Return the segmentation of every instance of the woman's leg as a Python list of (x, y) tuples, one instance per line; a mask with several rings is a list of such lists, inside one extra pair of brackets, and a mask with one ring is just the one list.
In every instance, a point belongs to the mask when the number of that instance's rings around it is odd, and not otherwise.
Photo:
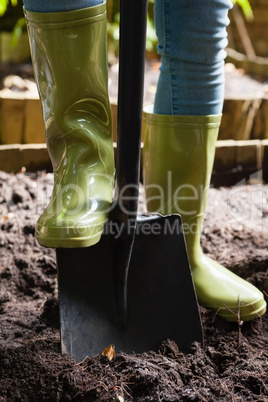
[(162, 64), (153, 113), (144, 112), (144, 140), (143, 175), (148, 212), (157, 212), (163, 214), (179, 213), (182, 217), (184, 234), (195, 287), (199, 302), (205, 306), (210, 307), (227, 320), (234, 321), (240, 320), (247, 321), (262, 315), (267, 308), (262, 292), (205, 255), (200, 246), (200, 237), (213, 165), (215, 148), (221, 117), (223, 99), (224, 77), (223, 65), (225, 56), (227, 15), (232, 3), (228, 0), (205, 0), (201, 2), (194, 0), (156, 0), (155, 5), (156, 28), (159, 41), (159, 52), (161, 56)]
[(86, 8), (102, 4), (105, 0), (80, 0), (76, 1), (70, 0), (23, 0), (24, 6), (26, 10), (36, 12), (58, 12), (75, 10), (79, 9)]
[(205, 115), (221, 113), (224, 93), (224, 73), (223, 69), (227, 40), (226, 27), (229, 23), (228, 12), (232, 5), (231, 0), (205, 0), (201, 2), (194, 0), (155, 0), (155, 19), (156, 31), (159, 42), (158, 49), (162, 63), (155, 101), (154, 112), (159, 114), (190, 115)]

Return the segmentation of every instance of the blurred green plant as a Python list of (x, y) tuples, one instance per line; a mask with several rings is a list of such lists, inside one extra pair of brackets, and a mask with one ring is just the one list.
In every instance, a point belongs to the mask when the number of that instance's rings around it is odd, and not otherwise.
[(109, 56), (110, 60), (111, 58), (118, 57), (119, 51), (119, 30), (120, 12), (116, 10), (116, 12), (113, 11), (110, 15), (108, 13), (107, 32), (107, 43)]
[[(107, 0), (107, 19), (108, 23), (107, 27), (108, 43), (108, 49), (110, 56), (110, 58), (117, 57), (119, 53), (119, 33), (120, 11), (120, 0)], [(148, 12), (147, 29), (146, 48), (147, 52), (152, 53), (156, 53), (157, 39), (155, 33), (154, 21), (153, 12), (153, 8), (154, 0), (148, 0)], [(25, 30), (25, 20), (23, 16), (17, 20), (13, 28), (11, 40), (10, 44), (13, 48), (17, 44), (23, 30)], [(9, 6), (18, 6), (18, 0), (0, 0), (0, 17), (4, 16)]]
[[(108, 50), (110, 58), (117, 57), (119, 53), (119, 34), (120, 12), (120, 0), (107, 0), (107, 14), (108, 24), (107, 28), (108, 38)], [(157, 53), (157, 39), (155, 31), (154, 20), (153, 5), (154, 7), (154, 0), (148, 0), (148, 8), (147, 27), (146, 44), (146, 48), (147, 54), (156, 55)]]
[(23, 30), (26, 26), (26, 22), (24, 17), (18, 19), (13, 29), (10, 44), (13, 48), (14, 47), (16, 46), (23, 31)]
[[(108, 24), (107, 28), (108, 40), (108, 50), (112, 58), (113, 57), (117, 57), (119, 52), (119, 33), (120, 11), (120, 0), (107, 0), (107, 16)], [(148, 13), (147, 26), (146, 49), (147, 53), (154, 55), (157, 55), (157, 40), (154, 23), (154, 14), (153, 9), (155, 0), (148, 0)], [(22, 32), (25, 27), (25, 21), (23, 17), (18, 19), (14, 26), (11, 41), (11, 46), (16, 46)], [(249, 0), (232, 0), (233, 4), (238, 4), (241, 8), (246, 18), (253, 18), (253, 13)], [(0, 0), (0, 17), (4, 15), (7, 10), (9, 5), (14, 6), (18, 5), (18, 0)]]
[[(20, 17), (16, 22), (13, 28), (12, 33), (10, 44), (11, 48), (16, 46), (18, 42), (22, 32), (26, 25), (24, 17)], [(0, 17), (4, 15), (5, 14), (7, 10), (9, 5), (13, 6), (14, 7), (18, 5), (18, 1), (16, 0), (0, 0)]]
[(9, 4), (13, 5), (11, 6), (16, 6), (17, 4), (17, 0), (0, 0), (0, 17), (4, 15), (7, 9)]
[(241, 7), (242, 10), (244, 14), (247, 19), (252, 19), (253, 17), (253, 13), (249, 0), (232, 0), (233, 4), (236, 4)]
[(149, 15), (148, 16), (147, 21), (147, 25), (146, 44), (146, 51), (149, 53), (153, 54), (157, 53), (157, 46), (158, 42), (155, 30), (154, 22), (155, 21), (151, 19)]

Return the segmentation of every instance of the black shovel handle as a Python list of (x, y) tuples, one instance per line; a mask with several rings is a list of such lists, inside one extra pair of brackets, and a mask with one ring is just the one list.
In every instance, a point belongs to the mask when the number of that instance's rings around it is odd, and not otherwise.
[(133, 200), (133, 204), (127, 201), (125, 206), (123, 198), (122, 202), (129, 215), (135, 216), (137, 211), (138, 189), (140, 169), (140, 156), (141, 134), (143, 100), (144, 78), (145, 53), (146, 35), (147, 11), (147, 0), (121, 0), (120, 5), (120, 30), (119, 73), (118, 108), (117, 154), (117, 178), (119, 191), (123, 192), (126, 186), (131, 186), (129, 193)]
[(127, 283), (128, 271), (135, 235), (138, 204), (139, 189), (141, 134), (143, 99), (146, 31), (148, 0), (120, 0), (120, 33), (118, 107), (117, 152), (116, 168), (117, 188), (117, 194), (112, 220), (120, 226), (120, 236), (114, 243), (115, 254), (114, 275), (118, 321), (121, 326), (125, 326), (127, 314)]

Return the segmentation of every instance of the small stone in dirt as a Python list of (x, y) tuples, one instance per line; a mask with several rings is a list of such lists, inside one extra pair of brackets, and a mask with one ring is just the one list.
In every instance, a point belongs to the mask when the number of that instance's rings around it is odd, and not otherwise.
[(12, 196), (12, 200), (14, 204), (17, 204), (22, 202), (23, 200), (24, 192), (23, 192), (18, 189), (16, 190), (14, 190)]
[(23, 227), (23, 233), (26, 235), (30, 235), (28, 234), (34, 235), (35, 233), (35, 225), (33, 224), (28, 224)]
[(14, 258), (15, 265), (16, 265), (19, 270), (20, 270), (24, 269), (28, 267), (28, 261), (22, 257), (16, 257), (18, 258)]

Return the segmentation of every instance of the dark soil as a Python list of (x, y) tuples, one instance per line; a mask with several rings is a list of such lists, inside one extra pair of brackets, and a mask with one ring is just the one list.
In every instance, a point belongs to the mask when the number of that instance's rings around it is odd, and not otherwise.
[[(12, 175), (0, 172), (0, 274), (1, 278), (0, 301), (0, 401), (203, 401), (268, 401), (268, 315), (248, 323), (227, 323), (211, 311), (202, 308), (201, 313), (204, 329), (205, 344), (203, 348), (197, 343), (193, 344), (190, 354), (183, 354), (172, 340), (164, 340), (157, 353), (150, 351), (141, 355), (127, 355), (116, 350), (116, 357), (110, 361), (101, 354), (78, 363), (60, 352), (59, 312), (58, 307), (55, 250), (40, 247), (34, 236), (34, 226), (38, 216), (46, 204), (53, 185), (52, 175), (42, 173), (38, 175), (22, 174)], [(205, 252), (259, 287), (268, 296), (268, 278), (267, 274), (268, 258), (267, 246), (268, 232), (268, 185), (241, 186), (229, 188), (211, 189), (202, 240)]]

